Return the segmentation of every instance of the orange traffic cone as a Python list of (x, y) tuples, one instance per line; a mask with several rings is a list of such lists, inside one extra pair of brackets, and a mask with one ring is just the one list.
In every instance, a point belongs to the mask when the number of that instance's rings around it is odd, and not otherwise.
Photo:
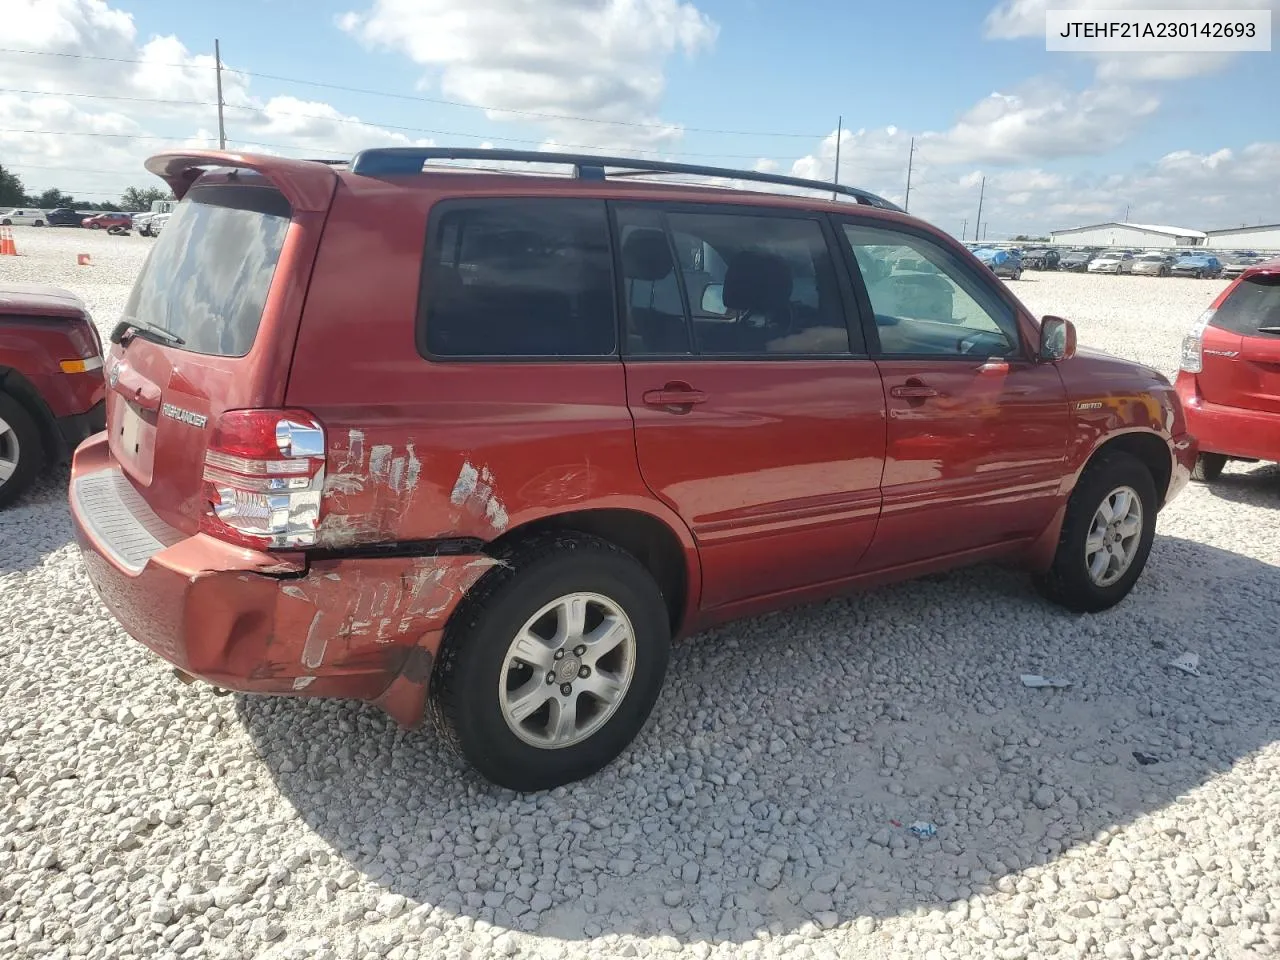
[(81, 266), (90, 265), (91, 258), (89, 254), (85, 253), (81, 253), (77, 255), (77, 264)]
[(17, 256), (18, 254), (12, 233), (12, 229), (8, 227), (0, 227), (0, 255), (4, 255)]

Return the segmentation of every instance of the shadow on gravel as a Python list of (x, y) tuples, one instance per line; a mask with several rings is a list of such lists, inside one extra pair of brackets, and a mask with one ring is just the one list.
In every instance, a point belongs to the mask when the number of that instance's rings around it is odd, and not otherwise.
[(19, 572), (39, 566), (45, 556), (73, 541), (74, 535), (67, 500), (69, 467), (61, 466), (46, 471), (26, 493), (7, 508), (0, 510), (0, 574)]
[[(1137, 592), (1117, 609), (1093, 617), (1066, 614), (1042, 602), (1016, 572), (984, 567), (746, 622), (700, 636), (676, 648), (666, 688), (649, 726), (625, 758), (590, 781), (538, 796), (517, 796), (487, 786), (446, 754), (429, 732), (404, 733), (370, 707), (336, 703), (240, 698), (237, 711), (283, 793), (318, 836), (384, 889), (504, 928), (570, 939), (618, 932), (739, 943), (758, 935), (908, 913), (993, 888), (1015, 889), (1021, 872), (1166, 806), (1280, 737), (1280, 568), (1191, 541), (1161, 537)], [(1023, 672), (1067, 677), (1070, 690), (1027, 689), (1018, 678)], [(1165, 665), (1188, 649), (1201, 655), (1201, 676), (1188, 676)], [(919, 841), (907, 828), (916, 820), (937, 824), (937, 838)], [(1140, 765), (1134, 751), (1159, 761)]]
[(1265, 464), (1236, 464), (1212, 483), (1206, 485), (1207, 490), (1215, 496), (1225, 500), (1254, 506), (1275, 508), (1280, 507), (1280, 464), (1269, 463)]

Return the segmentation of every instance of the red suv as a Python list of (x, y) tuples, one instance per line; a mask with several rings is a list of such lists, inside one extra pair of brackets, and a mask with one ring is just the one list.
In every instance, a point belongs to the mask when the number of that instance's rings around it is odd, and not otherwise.
[(1212, 481), (1219, 477), (1228, 459), (1280, 461), (1280, 258), (1249, 267), (1218, 297), (1183, 341), (1181, 370), (1176, 385), (1192, 431), (1200, 442), (1201, 451), (1193, 475), (1197, 480)]
[(64, 462), (83, 439), (102, 430), (105, 421), (104, 386), (100, 338), (83, 303), (70, 292), (50, 285), (0, 285), (0, 508), (9, 504), (25, 491), (49, 462)]
[[(77, 451), (69, 497), (92, 581), (126, 630), (182, 672), (237, 691), (371, 699), (406, 726), (419, 724), (429, 704), (448, 739), (489, 779), (516, 789), (548, 788), (592, 773), (618, 755), (639, 731), (660, 692), (672, 637), (804, 601), (978, 561), (1014, 561), (1033, 571), (1044, 594), (1075, 611), (1103, 610), (1125, 597), (1146, 563), (1158, 510), (1185, 485), (1196, 454), (1172, 386), (1153, 370), (1099, 354), (1076, 354), (1072, 324), (1057, 317), (1038, 322), (985, 267), (949, 236), (859, 189), (755, 173), (623, 159), (508, 151), (379, 148), (341, 165), (224, 153), (161, 154), (147, 163), (182, 199), (139, 276), (109, 349), (109, 430)], [(843, 195), (851, 203), (651, 181), (673, 173), (761, 181)], [(461, 169), (439, 160), (567, 165), (572, 177)]]

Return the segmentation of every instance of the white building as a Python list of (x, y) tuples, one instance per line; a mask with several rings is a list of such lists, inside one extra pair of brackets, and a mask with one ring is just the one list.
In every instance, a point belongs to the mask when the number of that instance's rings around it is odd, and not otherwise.
[(1203, 245), (1207, 237), (1205, 232), (1182, 227), (1121, 222), (1111, 222), (1054, 231), (1050, 232), (1054, 244), (1148, 248)]
[(1234, 250), (1243, 250), (1280, 251), (1280, 224), (1272, 224), (1247, 227), (1232, 228), (1208, 231), (1207, 245), (1212, 248)]

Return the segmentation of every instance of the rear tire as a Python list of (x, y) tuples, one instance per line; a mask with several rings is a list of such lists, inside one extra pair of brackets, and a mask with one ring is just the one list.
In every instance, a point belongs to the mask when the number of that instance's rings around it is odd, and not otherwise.
[[(1156, 488), (1151, 473), (1141, 461), (1127, 453), (1116, 451), (1103, 453), (1087, 466), (1069, 500), (1056, 555), (1049, 571), (1032, 578), (1039, 592), (1050, 601), (1076, 612), (1098, 612), (1112, 607), (1127, 596), (1145, 567), (1153, 541), (1158, 507)], [(1125, 517), (1117, 517), (1114, 529), (1103, 513), (1104, 503), (1111, 507), (1122, 490), (1137, 496), (1137, 529), (1132, 535), (1137, 540), (1117, 539), (1113, 544), (1109, 538), (1122, 536), (1127, 523), (1133, 523), (1133, 511), (1128, 507)], [(1112, 547), (1124, 554), (1124, 562), (1105, 558)], [(1091, 568), (1091, 562), (1101, 558), (1107, 563), (1098, 576)], [(1107, 545), (1090, 552), (1099, 542)]]
[(10, 395), (0, 392), (0, 509), (12, 503), (30, 487), (44, 463), (45, 456), (39, 428), (29, 412)]
[(43, 227), (45, 224), (43, 220), (37, 220), (32, 223), (33, 227)]
[[(576, 533), (554, 532), (516, 544), (497, 557), (504, 562), (487, 573), (452, 616), (443, 641), (433, 682), (432, 710), (444, 740), (492, 783), (517, 791), (545, 791), (592, 775), (616, 759), (644, 727), (665, 678), (670, 646), (669, 612), (650, 572), (630, 554), (608, 541)], [(576, 631), (570, 626), (569, 603), (583, 604)], [(608, 615), (616, 630), (606, 633), (603, 616)], [(517, 643), (516, 638), (533, 636), (537, 643)], [(570, 717), (568, 726), (556, 728), (561, 717)], [(578, 679), (558, 676), (565, 668)]]
[(1221, 476), (1228, 459), (1225, 455), (1213, 453), (1200, 453), (1192, 470), (1191, 476), (1193, 480), (1204, 483), (1211, 483), (1215, 481)]

